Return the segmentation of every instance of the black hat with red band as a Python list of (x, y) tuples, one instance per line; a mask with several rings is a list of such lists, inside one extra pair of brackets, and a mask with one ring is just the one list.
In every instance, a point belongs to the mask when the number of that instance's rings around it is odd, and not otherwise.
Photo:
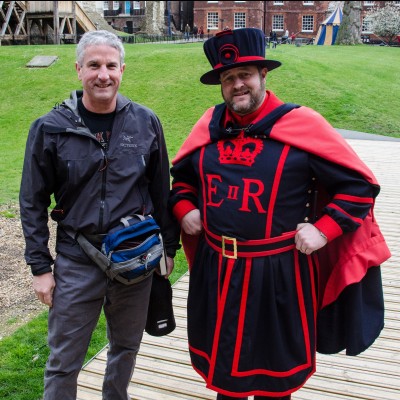
[(269, 71), (278, 67), (282, 64), (278, 61), (265, 59), (265, 35), (261, 30), (254, 28), (242, 28), (233, 30), (225, 30), (216, 34), (215, 36), (205, 41), (204, 46), (204, 51), (213, 69), (201, 76), (200, 81), (204, 84), (214, 85), (220, 83), (219, 77), (220, 73), (229, 69), (247, 65), (253, 65), (266, 67)]

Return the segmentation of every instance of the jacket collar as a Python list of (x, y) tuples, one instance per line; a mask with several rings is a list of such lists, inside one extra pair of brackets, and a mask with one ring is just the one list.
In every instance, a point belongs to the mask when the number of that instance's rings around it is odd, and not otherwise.
[[(82, 97), (83, 95), (83, 90), (76, 90), (71, 92), (70, 97), (70, 98), (66, 100), (62, 103), (77, 115), (79, 115), (78, 110), (78, 98)], [(117, 95), (117, 99), (116, 112), (117, 113), (122, 110), (125, 106), (131, 102), (131, 100), (130, 100), (124, 96), (118, 93)]]

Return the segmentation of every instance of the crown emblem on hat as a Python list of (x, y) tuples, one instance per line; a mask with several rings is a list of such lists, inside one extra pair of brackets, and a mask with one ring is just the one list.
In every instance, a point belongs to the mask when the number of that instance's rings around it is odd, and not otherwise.
[(234, 139), (230, 139), (224, 140), (219, 141), (217, 145), (219, 153), (219, 160), (221, 164), (235, 164), (247, 166), (252, 166), (255, 161), (256, 156), (260, 153), (263, 148), (263, 140), (250, 137), (245, 137), (241, 136)]

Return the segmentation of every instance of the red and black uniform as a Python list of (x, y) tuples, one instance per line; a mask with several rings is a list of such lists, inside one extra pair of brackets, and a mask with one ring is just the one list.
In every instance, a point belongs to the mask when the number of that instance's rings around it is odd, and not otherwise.
[[(173, 162), (173, 184), (171, 204), (178, 221), (192, 209), (199, 208), (205, 233), (194, 242), (182, 237), (191, 268), (188, 303), (188, 335), (192, 365), (205, 380), (208, 387), (223, 394), (237, 396), (259, 395), (264, 396), (284, 396), (299, 389), (314, 372), (317, 343), (316, 329), (318, 312), (322, 304), (332, 304), (336, 298), (323, 299), (325, 288), (331, 285), (330, 277), (320, 273), (321, 263), (317, 254), (307, 256), (295, 250), (294, 237), (297, 223), (314, 221), (315, 188), (324, 188), (329, 198), (314, 224), (332, 241), (346, 232), (356, 232), (366, 219), (371, 221), (374, 200), (380, 189), (373, 175), (324, 119), (312, 110), (302, 107), (292, 110), (272, 125), (271, 118), (283, 103), (268, 91), (264, 104), (253, 114), (240, 117), (229, 112), (223, 104), (208, 110), (195, 126)], [(389, 256), (382, 237), (380, 255), (368, 266), (378, 265)], [(335, 161), (339, 156), (348, 159), (344, 163)], [(348, 280), (332, 286), (350, 284)]]

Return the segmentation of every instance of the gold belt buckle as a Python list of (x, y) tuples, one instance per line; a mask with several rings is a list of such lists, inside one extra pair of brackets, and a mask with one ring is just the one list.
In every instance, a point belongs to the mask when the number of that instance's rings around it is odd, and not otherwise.
[[(237, 243), (236, 238), (229, 237), (225, 236), (222, 236), (222, 255), (227, 258), (236, 259), (237, 259)], [(228, 241), (232, 242), (233, 248), (233, 255), (228, 255), (226, 252), (225, 243)]]

